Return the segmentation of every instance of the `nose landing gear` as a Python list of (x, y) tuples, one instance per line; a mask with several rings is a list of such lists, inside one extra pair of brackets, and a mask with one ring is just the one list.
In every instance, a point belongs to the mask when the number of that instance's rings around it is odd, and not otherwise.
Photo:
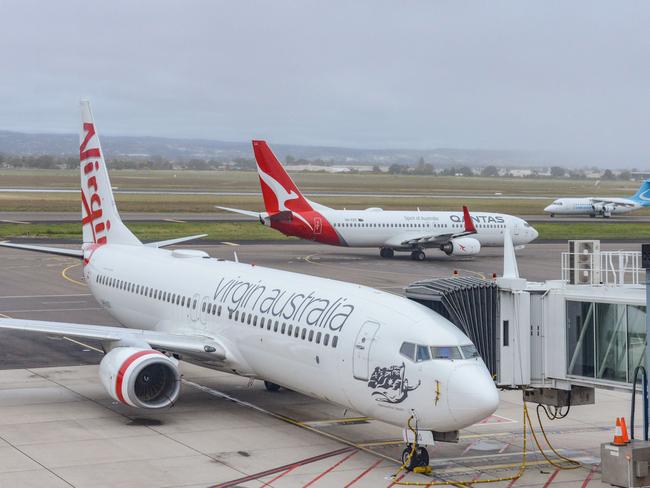
[(412, 471), (416, 468), (421, 467), (425, 467), (429, 465), (430, 459), (429, 454), (426, 448), (418, 446), (417, 445), (414, 451), (412, 444), (408, 444), (406, 448), (402, 451), (402, 462), (406, 470)]

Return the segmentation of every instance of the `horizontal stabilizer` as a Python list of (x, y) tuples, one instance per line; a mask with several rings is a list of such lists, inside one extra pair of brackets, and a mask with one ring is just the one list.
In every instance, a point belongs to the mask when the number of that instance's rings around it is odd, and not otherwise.
[(83, 259), (83, 251), (80, 249), (71, 249), (50, 247), (33, 245), (25, 244), (18, 244), (4, 241), (0, 242), (0, 246), (10, 248), (33, 251), (76, 258)]
[(237, 213), (258, 219), (259, 217), (259, 212), (250, 211), (246, 210), (232, 208), (219, 206), (215, 206), (215, 208), (228, 211), (230, 212)]
[(145, 245), (149, 247), (160, 248), (185, 242), (205, 237), (209, 234), (199, 234), (201, 235), (196, 235), (178, 238), (166, 240), (147, 243)]

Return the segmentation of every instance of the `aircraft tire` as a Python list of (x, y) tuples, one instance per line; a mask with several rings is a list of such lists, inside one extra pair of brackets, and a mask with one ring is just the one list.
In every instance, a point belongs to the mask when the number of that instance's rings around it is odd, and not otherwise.
[(390, 248), (381, 248), (380, 251), (380, 256), (384, 258), (392, 258), (394, 255), (394, 250)]
[(426, 448), (424, 447), (417, 447), (415, 455), (418, 467), (423, 467), (428, 466), (430, 461), (429, 454)]
[(426, 257), (425, 253), (421, 250), (416, 250), (411, 253), (411, 258), (416, 261), (424, 261)]
[(556, 214), (552, 213), (550, 215), (551, 218), (555, 217), (555, 215)]
[(264, 385), (267, 391), (271, 392), (275, 392), (279, 391), (280, 387), (281, 386), (274, 383), (268, 381), (264, 381)]

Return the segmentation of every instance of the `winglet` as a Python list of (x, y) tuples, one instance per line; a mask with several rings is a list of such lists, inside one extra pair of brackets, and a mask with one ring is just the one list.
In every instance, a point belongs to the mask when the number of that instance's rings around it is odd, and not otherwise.
[(463, 215), (465, 230), (465, 232), (469, 233), (473, 233), (472, 234), (477, 232), (474, 224), (468, 209), (467, 206), (463, 206)]

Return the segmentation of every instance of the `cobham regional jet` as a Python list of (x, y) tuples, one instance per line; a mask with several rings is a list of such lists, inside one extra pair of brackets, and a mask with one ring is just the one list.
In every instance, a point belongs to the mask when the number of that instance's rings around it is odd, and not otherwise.
[[(83, 259), (83, 276), (94, 298), (125, 328), (94, 325), (0, 318), (0, 328), (102, 341), (105, 354), (98, 369), (101, 382), (112, 398), (129, 406), (154, 409), (172, 406), (179, 396), (181, 384), (179, 359), (245, 377), (264, 380), (268, 390), (281, 386), (352, 409), (402, 428), (413, 414), (420, 432), (436, 439), (470, 425), (494, 413), (498, 403), (498, 394), (487, 368), (469, 339), (454, 325), (431, 310), (408, 299), (364, 286), (213, 258), (200, 250), (164, 250), (159, 247), (189, 239), (185, 238), (143, 245), (120, 220), (88, 102), (81, 102), (83, 126), (80, 149), (83, 244), (80, 250), (7, 243), (1, 245)], [(428, 454), (425, 448), (417, 448), (414, 464), (428, 464)]]
[(437, 248), (449, 255), (477, 255), (482, 246), (503, 246), (504, 234), (507, 228), (515, 246), (527, 244), (537, 238), (538, 232), (522, 219), (510, 215), (494, 213), (472, 213), (472, 222), (468, 222), (463, 213), (432, 211), (385, 211), (380, 208), (371, 208), (364, 210), (335, 210), (305, 198), (275, 156), (265, 141), (252, 141), (266, 212), (254, 212), (226, 207), (217, 208), (257, 218), (260, 222), (285, 234), (336, 246), (363, 247), (380, 247), (380, 257), (392, 258), (395, 251), (411, 252), (412, 259), (421, 261), (426, 258), (424, 248)]
[(632, 196), (628, 198), (605, 197), (563, 198), (557, 199), (543, 210), (553, 217), (556, 215), (588, 215), (593, 218), (598, 215), (608, 219), (613, 214), (621, 214), (630, 212), (650, 205), (650, 180), (644, 180), (637, 192)]

